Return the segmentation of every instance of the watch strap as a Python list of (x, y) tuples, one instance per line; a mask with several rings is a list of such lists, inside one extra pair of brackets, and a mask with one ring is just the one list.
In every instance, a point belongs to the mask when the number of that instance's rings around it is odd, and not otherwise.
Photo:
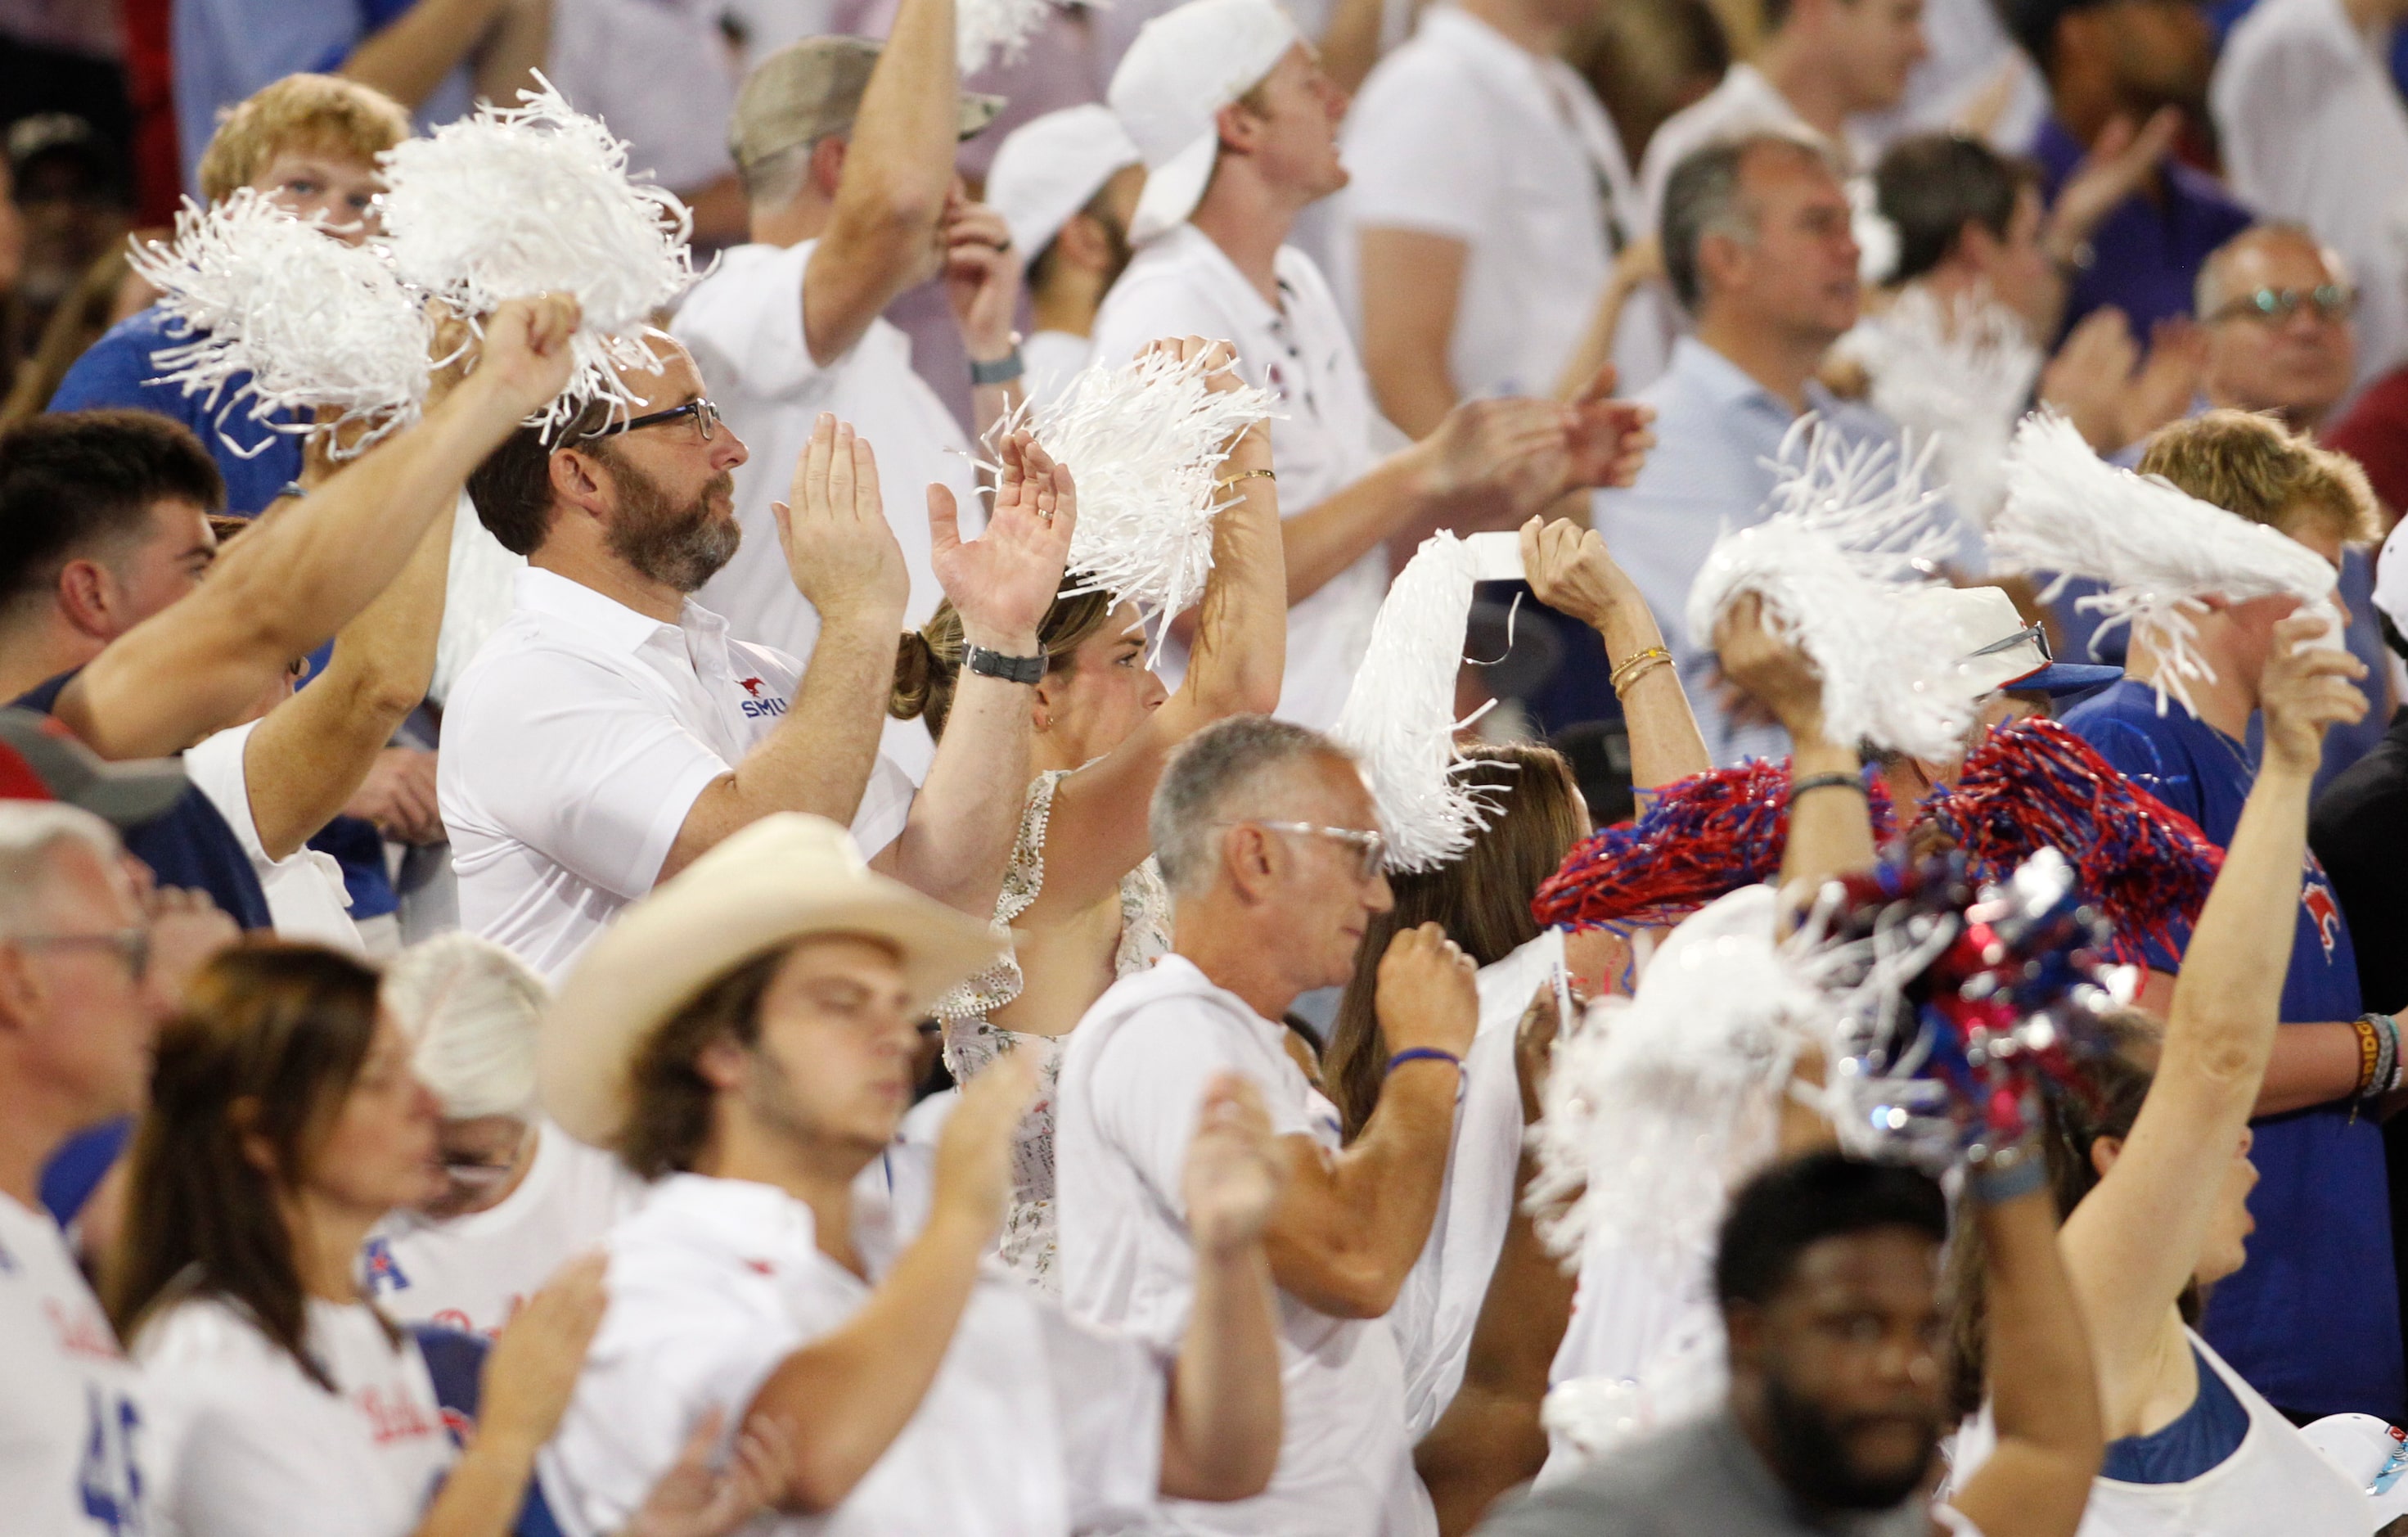
[(1020, 379), (1025, 372), (1025, 362), (1020, 349), (1016, 343), (1011, 352), (1002, 358), (988, 362), (971, 361), (969, 365), (970, 379), (974, 387), (1002, 385)]
[(973, 644), (967, 647), (963, 656), (963, 666), (975, 674), (1015, 683), (1033, 685), (1042, 681), (1046, 668), (1046, 658), (1042, 654), (1027, 656), (1015, 656)]

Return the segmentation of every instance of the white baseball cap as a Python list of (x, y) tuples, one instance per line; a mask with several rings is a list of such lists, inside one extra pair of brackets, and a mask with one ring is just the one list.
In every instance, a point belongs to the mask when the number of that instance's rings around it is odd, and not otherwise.
[(2123, 670), (2114, 667), (2054, 663), (2042, 626), (2026, 624), (2008, 594), (1994, 585), (1964, 588), (1935, 586), (1917, 589), (1898, 600), (1943, 616), (1954, 629), (1960, 671), (1971, 693), (1984, 694), (2003, 690), (2020, 693), (2067, 694), (2098, 687), (2121, 678)]
[(1068, 220), (1085, 207), (1122, 168), (1142, 163), (1138, 148), (1111, 108), (1090, 103), (1048, 113), (1029, 121), (1005, 137), (993, 159), (985, 187), (985, 201), (1003, 215), (1023, 261), (1033, 261), (1051, 243)]
[(2408, 538), (2403, 538), (2402, 529), (2408, 529), (2408, 520), (2403, 520), (2385, 540), (2376, 557), (2372, 599), (2374, 605), (2403, 636), (2408, 636)]
[(1110, 83), (1109, 101), (1140, 151), (1150, 174), (1129, 234), (1140, 244), (1179, 225), (1192, 213), (1210, 182), (1218, 151), (1217, 112), (1259, 84), (1303, 36), (1276, 0), (1190, 0), (1142, 26)]

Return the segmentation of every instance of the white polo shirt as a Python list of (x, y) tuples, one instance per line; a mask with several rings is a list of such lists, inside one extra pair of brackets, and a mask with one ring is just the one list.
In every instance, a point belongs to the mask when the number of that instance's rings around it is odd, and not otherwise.
[[(1185, 223), (1142, 247), (1104, 300), (1094, 329), (1092, 356), (1125, 360), (1153, 340), (1191, 335), (1232, 341), (1238, 352), (1238, 370), (1247, 382), (1280, 395), (1280, 412), (1269, 424), (1283, 516), (1300, 514), (1363, 477), (1375, 465), (1373, 407), (1369, 381), (1337, 301), (1317, 266), (1295, 247), (1282, 247), (1275, 266), (1283, 304), (1273, 309), (1207, 235)], [(1278, 715), (1317, 728), (1333, 725), (1363, 656), (1390, 577), (1386, 550), (1378, 546), (1289, 611), (1285, 673)]]
[(1353, 180), (1337, 201), (1345, 231), (1338, 242), (1341, 283), (1360, 328), (1359, 236), (1366, 227), (1407, 230), (1452, 238), (1469, 247), (1449, 352), (1450, 373), (1463, 396), (1550, 395), (1605, 287), (1616, 246), (1615, 230), (1629, 228), (1634, 184), (1618, 135), (1584, 80), (1558, 58), (1533, 54), (1455, 5), (1426, 11), (1414, 37), (1375, 67), (1346, 118), (1342, 152)]
[[(731, 639), (726, 620), (689, 600), (677, 625), (664, 624), (560, 575), (532, 567), (517, 575), (515, 611), (464, 670), (446, 710), (437, 797), (451, 841), (463, 927), (509, 947), (547, 976), (559, 976), (621, 908), (649, 892), (695, 798), (776, 726), (794, 698), (803, 668), (788, 654)], [(882, 757), (872, 774), (852, 830), (865, 855), (880, 851), (900, 832), (913, 791), (908, 776)]]
[[(549, 1505), (571, 1537), (620, 1530), (709, 1409), (723, 1411), (731, 1437), (761, 1386), (790, 1354), (843, 1326), (872, 1295), (869, 1285), (820, 1252), (810, 1207), (768, 1185), (681, 1173), (662, 1181), (643, 1209), (609, 1234), (609, 1306), (559, 1430), (538, 1464)], [(996, 1269), (977, 1282), (938, 1372), (911, 1419), (848, 1497), (826, 1515), (781, 1516), (764, 1529), (795, 1537), (892, 1537), (906, 1532), (951, 1537), (1049, 1537), (1143, 1524), (1158, 1486), (1168, 1376), (1162, 1361), (1140, 1342), (1073, 1324), (1061, 1309)], [(862, 1211), (853, 1236), (873, 1277), (882, 1277), (900, 1246), (896, 1234)]]
[[(1070, 332), (1047, 330), (1029, 335), (1022, 343), (1026, 397), (1035, 405), (1052, 404), (1062, 396), (1074, 378), (1087, 366), (1090, 358), (1090, 338)], [(1121, 358), (1113, 366), (1130, 361)]]
[(280, 860), (269, 859), (259, 836), (251, 804), (246, 757), (248, 740), (260, 722), (252, 721), (214, 734), (187, 751), (181, 759), (190, 782), (212, 802), (244, 851), (263, 889), (276, 935), (282, 940), (327, 944), (357, 955), (366, 954), (359, 930), (349, 913), (350, 898), (340, 863), (331, 855), (305, 845)]
[(425, 1365), (414, 1342), (388, 1336), (386, 1325), (366, 1304), (308, 1300), (305, 1345), (334, 1384), (332, 1394), (312, 1380), (233, 1302), (196, 1297), (173, 1306), (146, 1325), (135, 1343), (149, 1413), (145, 1466), (153, 1477), (154, 1531), (194, 1537), (281, 1537), (305, 1530), (316, 1537), (404, 1537), (413, 1531), (456, 1455)]
[[(1338, 1120), (1284, 1050), (1284, 1029), (1210, 981), (1191, 961), (1176, 954), (1109, 988), (1069, 1035), (1055, 1098), (1057, 1204), (1064, 1302), (1078, 1318), (1130, 1330), (1168, 1350), (1183, 1333), (1192, 1305), (1194, 1264), (1184, 1213), (1183, 1172), (1202, 1096), (1219, 1071), (1240, 1071), (1262, 1089), (1276, 1135), (1307, 1135), (1335, 1150)], [(1438, 1530), (1426, 1495), (1412, 1465), (1400, 1352), (1388, 1321), (1336, 1319), (1282, 1293), (1283, 1448), (1269, 1489), (1254, 1499), (1221, 1504), (1165, 1501), (1167, 1530), (1285, 1537), (1411, 1537)]]
[(648, 1187), (614, 1156), (579, 1142), (548, 1121), (539, 1122), (531, 1164), (515, 1190), (492, 1208), (438, 1222), (401, 1210), (380, 1223), (364, 1246), (361, 1267), (362, 1286), (388, 1315), (405, 1324), (431, 1324), (493, 1337), (531, 1296), (571, 1259), (595, 1246), (614, 1225), (638, 1208)]
[(0, 1531), (30, 1537), (84, 1533), (91, 1537), (132, 1537), (158, 1530), (145, 1516), (155, 1510), (146, 1409), (137, 1376), (49, 1214), (0, 1193), (0, 1362), (5, 1362), (5, 1389), (0, 1395)]

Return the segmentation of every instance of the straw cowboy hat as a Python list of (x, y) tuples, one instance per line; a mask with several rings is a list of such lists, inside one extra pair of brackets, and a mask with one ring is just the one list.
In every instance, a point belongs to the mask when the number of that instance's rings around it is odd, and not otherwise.
[(790, 812), (765, 818), (732, 835), (623, 913), (579, 960), (543, 1018), (538, 1050), (538, 1091), (544, 1112), (574, 1138), (602, 1147), (616, 1142), (629, 1108), (628, 1069), (649, 1039), (695, 996), (732, 970), (797, 940), (817, 935), (858, 935), (890, 945), (900, 956), (915, 1006), (924, 1005), (996, 960), (1003, 943), (987, 927), (867, 868), (843, 828), (824, 818)]

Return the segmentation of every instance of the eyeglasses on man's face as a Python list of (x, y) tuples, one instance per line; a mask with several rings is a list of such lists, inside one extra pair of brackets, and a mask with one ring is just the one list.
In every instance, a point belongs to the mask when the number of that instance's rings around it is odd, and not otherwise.
[(609, 424), (583, 435), (583, 440), (590, 441), (674, 422), (691, 417), (698, 426), (701, 441), (712, 441), (722, 416), (714, 402), (704, 396), (669, 409)]
[(115, 952), (125, 966), (131, 980), (138, 984), (147, 976), (151, 952), (151, 932), (147, 925), (93, 934), (39, 934), (13, 936), (10, 941), (22, 946), (47, 948), (105, 948)]
[(1380, 832), (1362, 829), (1335, 827), (1294, 821), (1248, 820), (1215, 824), (1224, 826), (1254, 826), (1269, 832), (1319, 838), (1345, 844), (1355, 851), (1357, 860), (1356, 876), (1367, 882), (1382, 873), (1388, 850), (1385, 839)]
[(2347, 320), (2354, 312), (2357, 294), (2347, 284), (2325, 283), (2309, 289), (2264, 287), (2229, 301), (2209, 316), (2211, 323), (2242, 317), (2273, 323), (2286, 321), (2304, 308), (2311, 309), (2318, 319), (2329, 323)]

